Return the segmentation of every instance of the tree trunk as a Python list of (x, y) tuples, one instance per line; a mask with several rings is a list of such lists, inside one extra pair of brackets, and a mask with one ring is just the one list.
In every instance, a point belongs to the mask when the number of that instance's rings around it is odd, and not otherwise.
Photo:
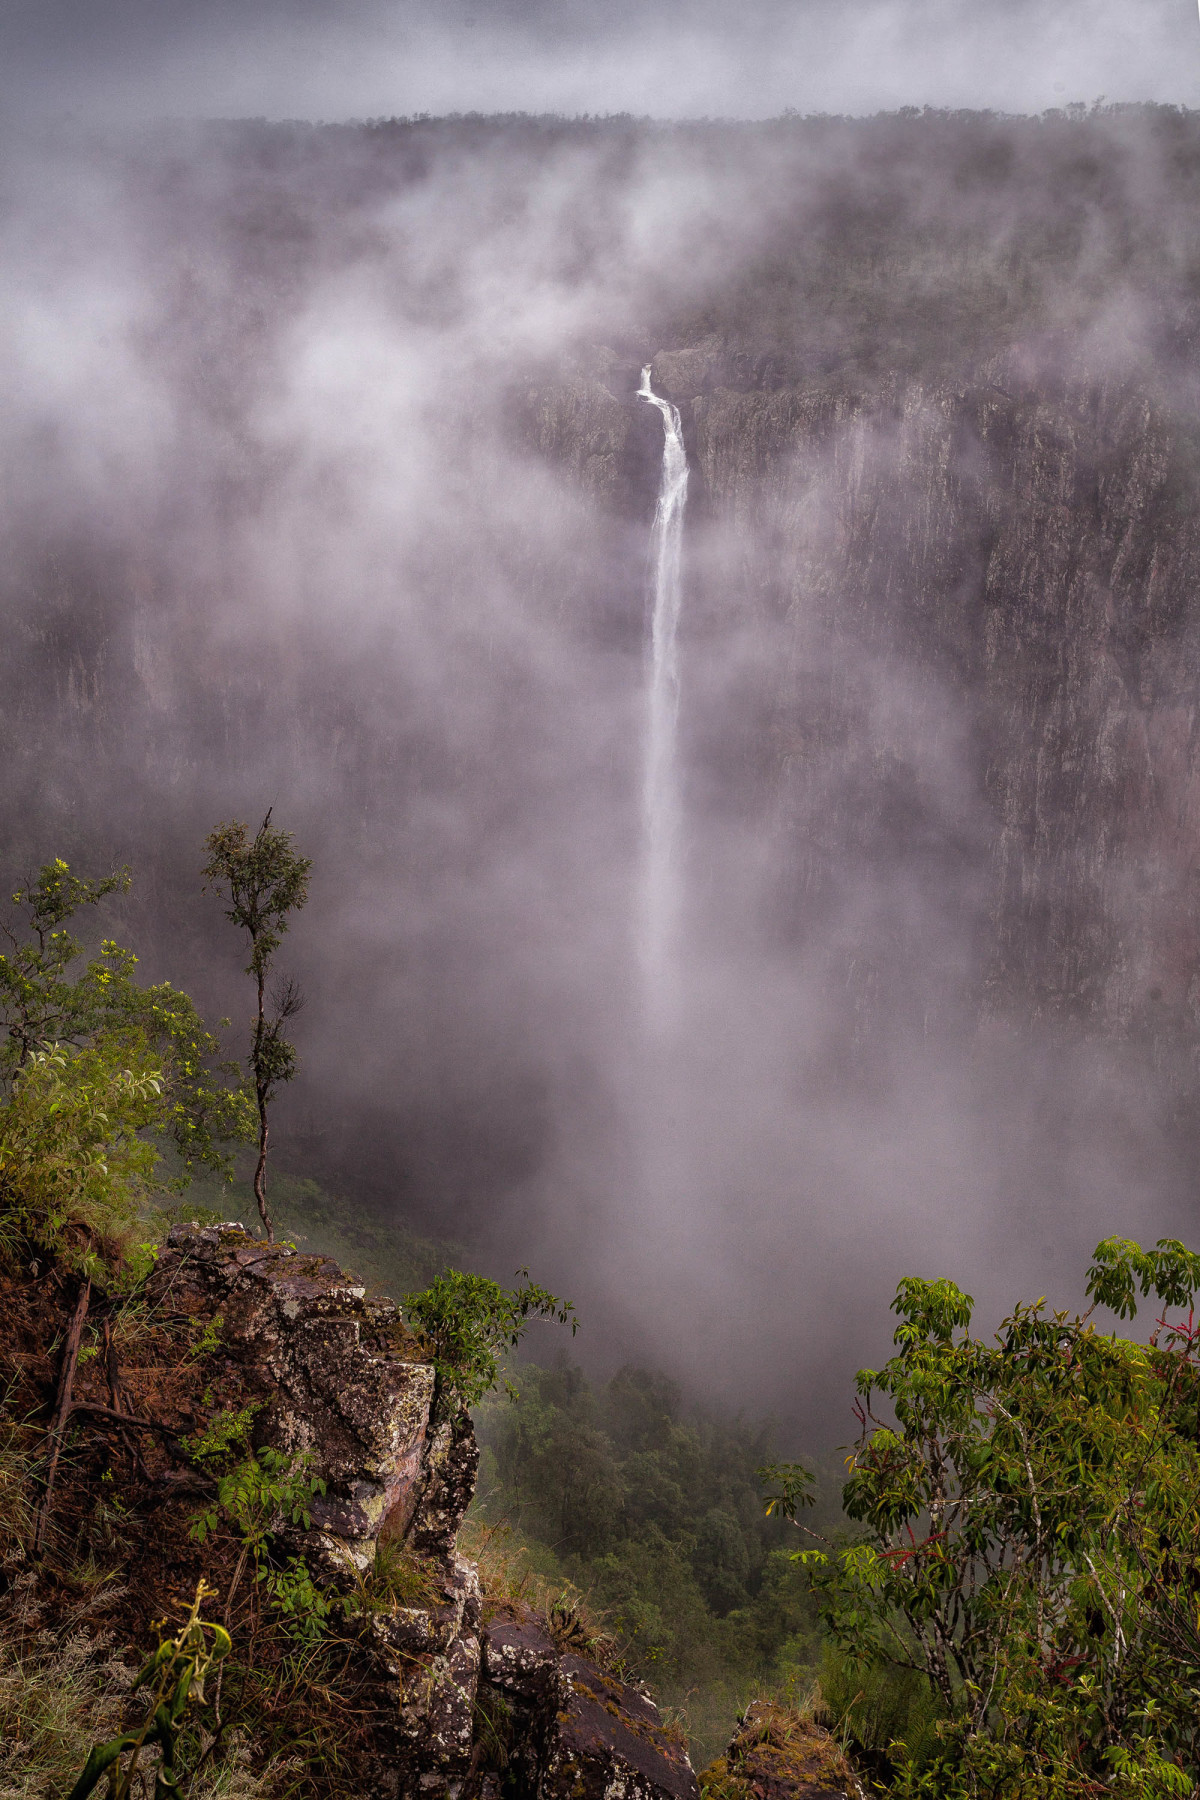
[(259, 1117), (259, 1150), (253, 1185), (256, 1202), (268, 1242), (274, 1242), (274, 1229), (266, 1198), (266, 1171), (269, 1135), (267, 1106), (268, 1090), (263, 1080), (262, 1050), (265, 1027), (265, 968), (260, 964), (256, 967), (257, 987), (257, 1016), (254, 1044), (254, 1068), (257, 1106)]
[(260, 1216), (265, 1229), (268, 1242), (274, 1242), (273, 1222), (267, 1204), (265, 1181), (268, 1143), (268, 1126), (265, 1106), (260, 1103), (259, 1111), (260, 1117), (259, 1148), (257, 1163), (254, 1178), (254, 1193)]

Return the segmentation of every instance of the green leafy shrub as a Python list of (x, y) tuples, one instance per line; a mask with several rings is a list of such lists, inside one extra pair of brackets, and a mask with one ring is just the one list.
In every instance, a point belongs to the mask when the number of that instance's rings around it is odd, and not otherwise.
[[(229, 1175), (231, 1145), (250, 1136), (254, 1120), (249, 1098), (189, 997), (165, 982), (142, 989), (135, 980), (136, 955), (107, 938), (92, 958), (70, 928), (74, 915), (129, 887), (127, 870), (94, 882), (76, 876), (61, 858), (43, 867), (36, 881), (12, 894), (17, 914), (2, 926), (8, 946), (0, 955), (0, 1225), (0, 1255), (10, 1259), (22, 1253), (71, 1262), (90, 1274), (89, 1255), (118, 1266), (134, 1255), (133, 1226), (156, 1196), (185, 1187), (196, 1164)], [(169, 1146), (179, 1172), (166, 1182), (159, 1173), (160, 1147)], [(143, 1272), (150, 1253), (143, 1247), (134, 1277)]]
[(936, 1726), (946, 1715), (926, 1677), (918, 1671), (881, 1660), (869, 1664), (860, 1658), (850, 1659), (836, 1644), (824, 1645), (819, 1666), (821, 1712), (826, 1724), (867, 1766), (884, 1773), (890, 1770), (893, 1745), (903, 1743), (905, 1760), (911, 1772), (921, 1771), (931, 1763), (941, 1746)]
[(229, 1145), (247, 1140), (254, 1131), (253, 1107), (232, 1063), (221, 1059), (219, 1039), (208, 1031), (189, 996), (165, 982), (142, 989), (135, 980), (136, 955), (107, 938), (96, 955), (85, 961), (85, 947), (69, 928), (75, 915), (130, 887), (127, 869), (94, 882), (74, 875), (65, 861), (58, 859), (42, 867), (36, 881), (12, 894), (19, 915), (3, 927), (10, 948), (0, 955), (0, 1017), (6, 1029), (0, 1037), (0, 1088), (9, 1087), (50, 1042), (76, 1053), (104, 1044), (129, 1045), (135, 1070), (148, 1060), (157, 1068), (160, 1086), (154, 1124), (182, 1160), (181, 1186), (195, 1164), (229, 1174)]
[[(189, 1532), (195, 1542), (203, 1543), (223, 1513), (249, 1547), (257, 1569), (269, 1538), (286, 1525), (308, 1529), (311, 1525), (311, 1501), (326, 1491), (324, 1479), (309, 1474), (312, 1460), (310, 1453), (291, 1455), (263, 1446), (218, 1481), (216, 1505), (197, 1516)], [(237, 1415), (239, 1431), (245, 1415)]]
[(305, 1642), (316, 1642), (325, 1635), (328, 1619), (338, 1603), (329, 1591), (315, 1582), (303, 1558), (291, 1555), (283, 1569), (267, 1569), (265, 1576), (266, 1587), (284, 1630), (291, 1636)]
[(0, 1221), (9, 1244), (29, 1247), (50, 1258), (83, 1263), (96, 1249), (112, 1249), (126, 1240), (148, 1198), (159, 1153), (141, 1133), (163, 1121), (162, 1070), (145, 1041), (132, 1034), (121, 1039), (106, 1039), (78, 1052), (57, 1044), (29, 1056), (0, 1112)]
[[(440, 1416), (453, 1404), (471, 1407), (479, 1403), (500, 1379), (502, 1352), (516, 1348), (535, 1319), (552, 1319), (577, 1329), (573, 1306), (533, 1283), (508, 1291), (489, 1278), (452, 1270), (436, 1278), (425, 1290), (408, 1296), (403, 1307), (411, 1327), (419, 1334), (431, 1356), (435, 1374), (434, 1413)], [(526, 1278), (529, 1271), (521, 1269), (518, 1276)]]
[[(916, 1674), (942, 1710), (932, 1753), (927, 1712), (907, 1724), (895, 1750), (894, 1794), (940, 1800), (987, 1794), (998, 1800), (1079, 1800), (1101, 1791), (1128, 1796), (1192, 1792), (1200, 1774), (1200, 1332), (1190, 1308), (1200, 1284), (1200, 1258), (1170, 1239), (1148, 1252), (1123, 1239), (1099, 1245), (1087, 1283), (1092, 1300), (1130, 1317), (1137, 1292), (1157, 1295), (1165, 1310), (1148, 1345), (1097, 1330), (1090, 1317), (1046, 1312), (1043, 1303), (1017, 1307), (990, 1345), (970, 1335), (972, 1301), (949, 1281), (904, 1280), (896, 1293), (896, 1354), (883, 1369), (858, 1374), (862, 1432), (844, 1494), (845, 1511), (865, 1529), (853, 1543), (797, 1553), (818, 1591), (824, 1622), (840, 1653), (840, 1679), (863, 1720), (872, 1698), (896, 1708), (899, 1690), (882, 1685), (882, 1671)], [(1170, 1307), (1188, 1307), (1187, 1317), (1168, 1322)]]
[(252, 1403), (242, 1409), (221, 1409), (208, 1421), (203, 1430), (183, 1440), (183, 1445), (194, 1463), (212, 1473), (224, 1472), (234, 1458), (239, 1457), (248, 1445), (255, 1418), (261, 1409), (261, 1403)]
[[(306, 1452), (295, 1456), (263, 1446), (219, 1478), (215, 1503), (195, 1515), (188, 1531), (194, 1543), (203, 1544), (224, 1520), (241, 1540), (241, 1551), (230, 1586), (230, 1603), (249, 1561), (256, 1583), (262, 1583), (291, 1635), (311, 1640), (321, 1637), (333, 1603), (315, 1583), (301, 1557), (290, 1556), (282, 1569), (271, 1567), (269, 1554), (272, 1542), (286, 1527), (309, 1529), (312, 1501), (327, 1490), (324, 1479), (311, 1473), (312, 1456)], [(218, 1433), (211, 1454), (224, 1457), (230, 1443), (250, 1429), (247, 1414), (231, 1415), (237, 1433)]]

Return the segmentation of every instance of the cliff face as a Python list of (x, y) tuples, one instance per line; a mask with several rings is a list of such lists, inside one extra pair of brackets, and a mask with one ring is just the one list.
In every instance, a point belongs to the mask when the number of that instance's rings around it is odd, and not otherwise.
[[(554, 1067), (607, 1054), (552, 1014), (579, 1016), (626, 950), (613, 926), (636, 847), (637, 728), (646, 544), (661, 444), (657, 414), (633, 399), (642, 360), (682, 409), (691, 458), (683, 724), (692, 826), (753, 826), (764, 882), (728, 903), (770, 952), (824, 958), (860, 1038), (887, 1015), (926, 1031), (941, 1016), (1030, 1014), (1146, 1041), (1159, 1060), (1191, 1045), (1195, 484), (1200, 467), (1194, 386), (1200, 122), (1170, 109), (1099, 109), (1021, 121), (966, 114), (660, 127), (626, 121), (415, 121), (359, 130), (244, 126), (104, 151), (129, 312), (119, 365), (131, 412), (113, 415), (111, 355), (48, 401), (37, 376), (0, 447), (14, 496), (0, 579), (12, 650), (5, 688), (5, 825), (16, 858), (128, 856), (139, 876), (142, 932), (178, 980), (180, 936), (219, 957), (219, 920), (194, 897), (194, 846), (218, 816), (276, 790), (320, 865), (397, 892), (390, 933), (363, 932), (353, 906), (323, 912), (323, 942), (350, 944), (318, 995), (329, 1036), (357, 1041), (361, 1013), (447, 1022), (400, 1043), (367, 1103), (365, 1069), (306, 1045), (304, 1113), (359, 1114), (327, 1159), (429, 1213), (478, 1207), (481, 1165), (518, 1187), (549, 1153)], [(64, 278), (31, 219), (25, 251), (47, 311), (92, 281), (88, 255)], [(578, 985), (543, 1005), (544, 968), (581, 970)], [(488, 1034), (475, 995), (496, 979)], [(699, 842), (693, 888), (715, 887)], [(382, 982), (377, 936), (398, 947)], [(462, 1155), (463, 1113), (482, 1149)]]
[[(693, 1011), (657, 1120), (678, 1119), (695, 1290), (744, 1265), (745, 1286), (723, 1317), (792, 1285), (766, 1335), (807, 1364), (839, 1335), (810, 1309), (809, 1269), (845, 1268), (876, 1239), (880, 1306), (897, 1277), (885, 1224), (921, 1215), (930, 1260), (961, 1197), (1037, 1260), (1076, 1214), (1071, 1268), (1105, 1230), (1183, 1231), (1194, 1202), (1188, 1115), (1196, 1115), (1195, 739), (1200, 117), (1167, 109), (1101, 109), (1022, 120), (959, 115), (660, 126), (632, 121), (418, 121), (366, 128), (246, 127), (108, 146), (101, 161), (121, 328), (47, 385), (37, 333), (12, 345), (25, 385), (0, 447), (12, 497), (0, 575), (10, 654), (3, 669), (4, 823), (13, 874), (60, 853), (84, 870), (127, 859), (137, 886), (113, 932), (217, 1017), (245, 1006), (234, 946), (195, 873), (204, 836), (220, 818), (260, 816), (271, 797), (321, 876), (288, 944), (311, 998), (278, 1127), (296, 1171), (494, 1249), (506, 1267), (533, 1254), (595, 1320), (622, 1306), (659, 1323), (643, 1354), (693, 1360), (698, 1298), (664, 1319), (659, 1290), (681, 1279), (673, 1244), (654, 1280), (637, 1187), (639, 991), (633, 944), (639, 887), (647, 549), (662, 445), (658, 414), (634, 398), (641, 362), (680, 406), (691, 462), (682, 636), (683, 950)], [(17, 319), (91, 319), (97, 257), (88, 175), (66, 227), (48, 228), (35, 190), (21, 219)], [(599, 1208), (635, 1266), (588, 1293)], [(855, 1221), (854, 1245), (812, 1242), (815, 1219)], [(746, 1245), (786, 1245), (785, 1267), (750, 1268)], [(864, 1301), (857, 1268), (837, 1308)]]
[[(975, 1008), (1075, 1018), (1104, 1033), (1137, 1034), (1163, 1050), (1193, 1038), (1200, 936), (1195, 904), (1200, 828), (1196, 759), (1200, 546), (1194, 497), (1200, 454), (1194, 426), (1145, 382), (1099, 376), (1054, 377), (1013, 353), (948, 386), (896, 378), (866, 385), (838, 377), (794, 385), (737, 385), (738, 355), (713, 340), (656, 355), (653, 380), (680, 406), (693, 469), (684, 650), (694, 660), (692, 756), (715, 764), (728, 749), (732, 719), (705, 701), (705, 661), (750, 632), (769, 640), (772, 664), (742, 735), (753, 738), (754, 808), (781, 851), (779, 884), (805, 894), (808, 918), (820, 915), (820, 870), (811, 867), (814, 824), (828, 864), (863, 864), (910, 881), (969, 927)], [(645, 464), (645, 433), (623, 367), (542, 395), (530, 421), (535, 443), (599, 496), (621, 496)]]

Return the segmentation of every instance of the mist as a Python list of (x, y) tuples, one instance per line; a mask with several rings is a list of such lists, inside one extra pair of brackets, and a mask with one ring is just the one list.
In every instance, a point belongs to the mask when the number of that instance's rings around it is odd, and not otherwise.
[[(551, 119), (64, 128), (13, 138), (2, 194), (0, 329), (11, 380), (3, 418), (4, 837), (10, 877), (60, 853), (83, 870), (129, 860), (136, 888), (109, 925), (214, 1014), (246, 1015), (240, 948), (199, 886), (202, 838), (220, 818), (273, 816), (315, 861), (311, 901), (285, 945), (309, 1001), (300, 1023), (301, 1076), (279, 1113), (280, 1157), (380, 1214), (452, 1238), (501, 1276), (520, 1264), (577, 1302), (594, 1366), (643, 1357), (729, 1405), (776, 1411), (811, 1440), (838, 1438), (854, 1368), (887, 1354), (889, 1295), (902, 1274), (952, 1274), (993, 1321), (1018, 1297), (1074, 1303), (1099, 1236), (1190, 1234), (1195, 1156), (1194, 696), (1198, 126), (1171, 109), (1080, 109), (1043, 120), (926, 117), (712, 126)], [(663, 426), (635, 392), (643, 363), (681, 411), (693, 482), (683, 533), (679, 1010), (668, 1044), (647, 1047), (637, 942), (650, 547)]]

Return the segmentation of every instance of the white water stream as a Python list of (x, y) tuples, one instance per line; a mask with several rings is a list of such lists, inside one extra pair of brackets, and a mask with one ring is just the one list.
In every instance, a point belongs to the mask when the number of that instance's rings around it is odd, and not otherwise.
[(680, 904), (679, 848), (682, 810), (677, 747), (679, 684), (677, 634), (682, 598), (681, 569), (682, 534), (688, 482), (688, 468), (678, 408), (651, 390), (649, 364), (643, 370), (638, 396), (658, 407), (663, 417), (664, 443), (660, 485), (651, 541), (654, 588), (642, 792), (642, 872), (638, 942), (649, 1024), (662, 1030), (671, 1016), (676, 930)]

